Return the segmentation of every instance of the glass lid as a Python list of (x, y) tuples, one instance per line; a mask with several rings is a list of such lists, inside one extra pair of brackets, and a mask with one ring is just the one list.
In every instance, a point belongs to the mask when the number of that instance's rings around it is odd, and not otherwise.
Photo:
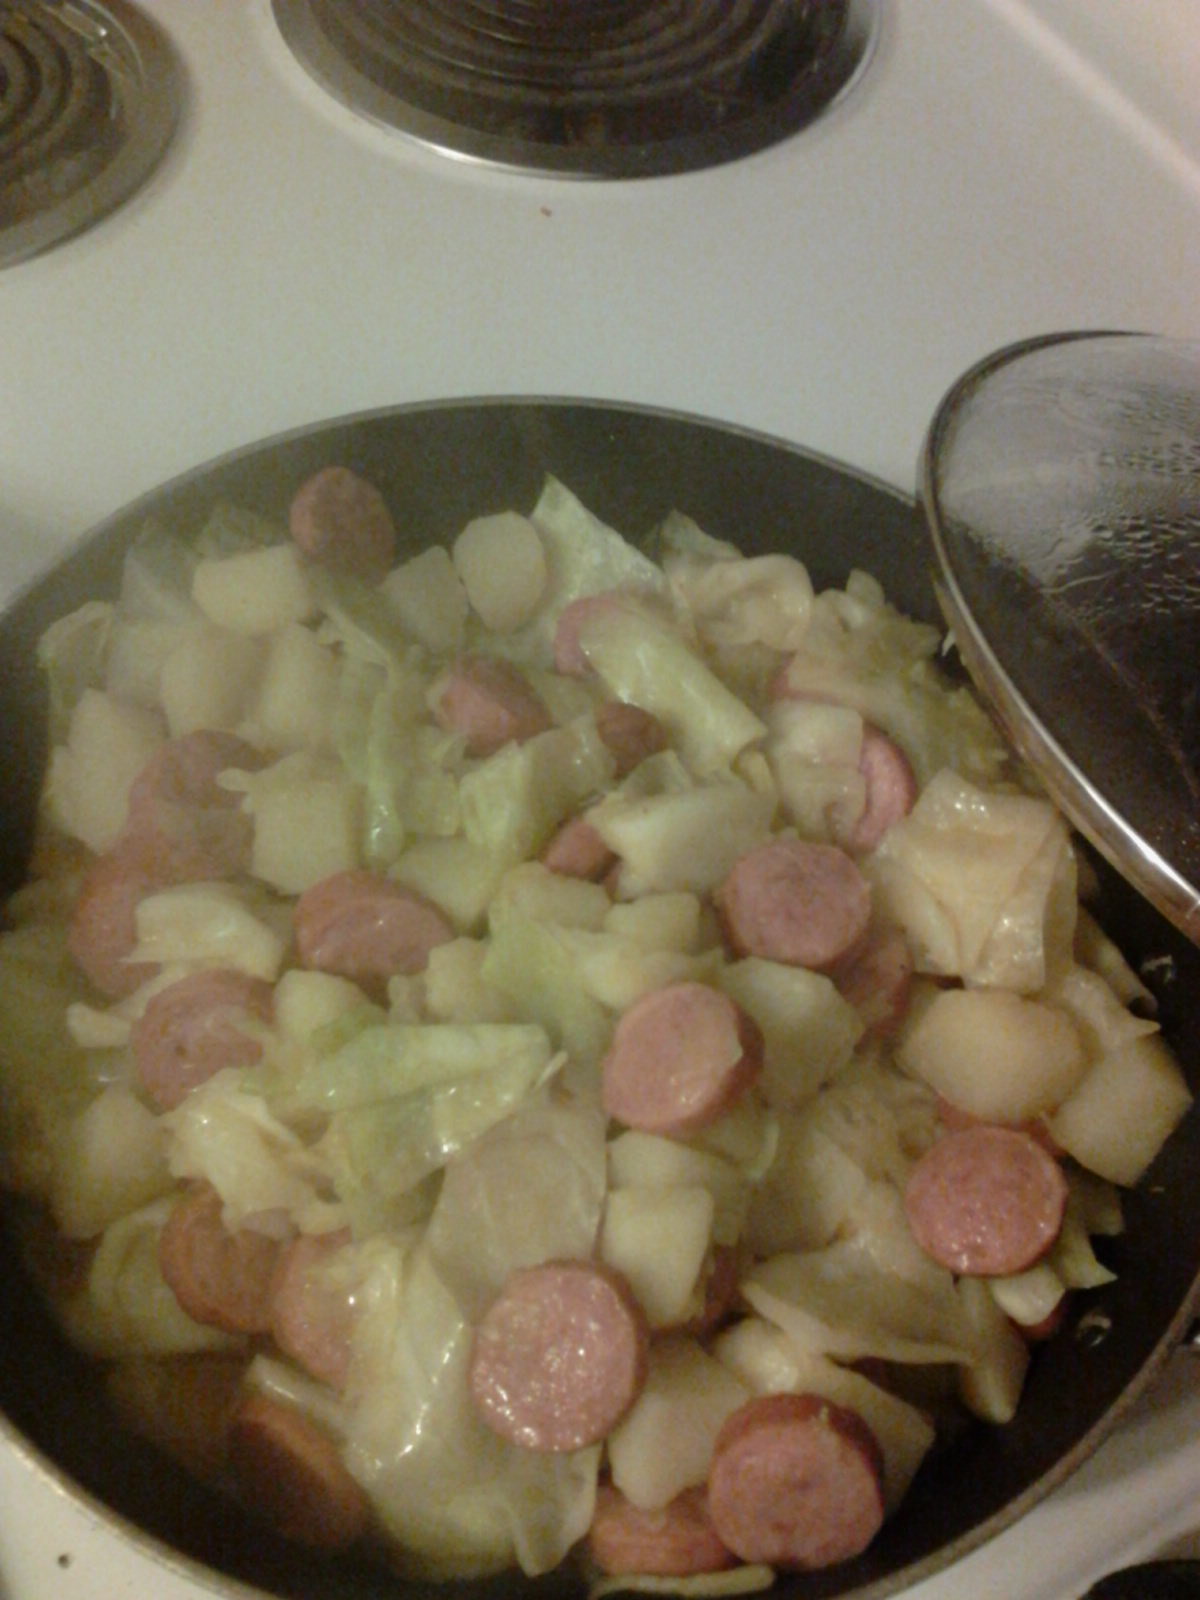
[(1200, 940), (1200, 344), (1143, 334), (1074, 333), (1033, 340), (998, 351), (963, 376), (942, 400), (925, 440), (920, 490), (940, 568), (935, 583), (962, 658), (1017, 746), (1079, 830), (1183, 932)]

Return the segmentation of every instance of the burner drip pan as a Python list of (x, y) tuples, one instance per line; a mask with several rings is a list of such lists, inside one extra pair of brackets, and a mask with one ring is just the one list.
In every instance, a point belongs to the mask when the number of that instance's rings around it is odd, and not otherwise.
[(872, 52), (879, 0), (272, 0), (278, 27), (300, 62), (321, 85), (351, 109), (449, 153), (523, 171), (615, 178), (653, 176), (720, 164), (774, 143), (812, 122), (857, 79)]
[(155, 25), (123, 0), (0, 0), (0, 266), (13, 264), (70, 237), (112, 211), (146, 179), (168, 143), (177, 117), (179, 77), (173, 54)]

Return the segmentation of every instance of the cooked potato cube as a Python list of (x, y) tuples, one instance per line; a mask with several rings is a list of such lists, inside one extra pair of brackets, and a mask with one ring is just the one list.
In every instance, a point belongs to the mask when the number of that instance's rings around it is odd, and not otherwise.
[(644, 1509), (660, 1508), (686, 1488), (705, 1480), (715, 1438), (726, 1417), (751, 1396), (748, 1387), (727, 1367), (710, 1356), (694, 1340), (675, 1335), (655, 1341), (646, 1384), (632, 1409), (609, 1437), (608, 1448), (614, 1484), (636, 1505)]
[(1088, 1065), (1079, 1029), (1065, 1011), (1005, 990), (974, 989), (942, 991), (921, 1007), (897, 1046), (897, 1059), (904, 1070), (923, 1081), (958, 1108), (984, 1120), (1019, 1124), (1056, 1108), (1080, 1084)]
[(453, 562), (470, 604), (486, 627), (500, 633), (509, 633), (527, 622), (539, 605), (546, 586), (548, 572), (545, 551), (538, 531), (529, 519), (512, 510), (474, 519), (463, 528), (452, 546)]
[(45, 791), (51, 816), (56, 825), (100, 854), (111, 847), (126, 822), (130, 786), (163, 738), (162, 723), (152, 711), (117, 700), (101, 690), (89, 689), (83, 693), (72, 712), (66, 742), (52, 752)]
[(1097, 1060), (1078, 1087), (1049, 1120), (1050, 1131), (1061, 1146), (1083, 1166), (1116, 1184), (1131, 1185), (1137, 1181), (1190, 1107), (1192, 1097), (1180, 1069), (1164, 1043), (1156, 1035), (1135, 1039)]
[(193, 598), (212, 623), (243, 635), (262, 635), (293, 622), (303, 621), (314, 608), (301, 556), (290, 541), (229, 555), (201, 560), (194, 571), (192, 588)]
[(616, 1189), (609, 1193), (600, 1239), (600, 1258), (625, 1275), (653, 1328), (664, 1328), (684, 1322), (710, 1246), (714, 1206), (712, 1192), (702, 1185), (640, 1185)]

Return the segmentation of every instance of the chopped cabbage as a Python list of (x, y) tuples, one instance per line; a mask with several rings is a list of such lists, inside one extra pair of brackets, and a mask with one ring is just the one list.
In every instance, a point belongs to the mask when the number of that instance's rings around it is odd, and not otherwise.
[(598, 1233), (605, 1191), (604, 1118), (597, 1106), (544, 1092), (535, 1096), (448, 1161), (439, 1197), (428, 1226), (427, 1243), (437, 1269), (469, 1316), (478, 1318), (513, 1270), (552, 1259), (590, 1256)]
[(1032, 993), (1042, 987), (1059, 971), (1071, 964), (1075, 900), (1074, 860), (1066, 825), (1048, 802), (1017, 793), (987, 792), (946, 768), (928, 782), (909, 815), (894, 824), (865, 868), (873, 881), (880, 910), (905, 928), (921, 971)]
[(930, 1263), (918, 1282), (880, 1263), (873, 1248), (858, 1239), (839, 1240), (818, 1251), (784, 1253), (754, 1265), (742, 1283), (742, 1294), (755, 1311), (784, 1330), (803, 1350), (849, 1362), (873, 1357), (900, 1363), (970, 1363), (975, 1342), (957, 1301), (953, 1276)]
[(486, 1576), (517, 1564), (531, 1576), (556, 1567), (590, 1525), (601, 1448), (559, 1453), (530, 1452), (503, 1442), (480, 1420), (469, 1397), (466, 1372), (471, 1336), (470, 1323), (441, 1275), (431, 1251), (420, 1247), (410, 1253), (381, 1250), (362, 1294), (363, 1307), (347, 1404), (345, 1447), (349, 1467), (368, 1490), (384, 1529), (397, 1540), (397, 1559), (405, 1574), (430, 1579)]
[(490, 854), (495, 861), (511, 865), (538, 854), (557, 827), (611, 781), (614, 763), (591, 717), (581, 718), (562, 728), (553, 728), (522, 743), (509, 743), (463, 776), (458, 787), (463, 830), (471, 843)]
[(302, 1232), (326, 1232), (346, 1221), (344, 1208), (329, 1198), (330, 1176), (324, 1163), (299, 1135), (273, 1115), (264, 1098), (243, 1088), (239, 1071), (226, 1068), (192, 1090), (181, 1105), (161, 1118), (167, 1134), (167, 1159), (170, 1170), (178, 1178), (206, 1180), (222, 1198), (225, 1225), (234, 1231), (252, 1217), (261, 1224), (274, 1217), (284, 1232), (289, 1221)]
[[(467, 1581), (516, 1567), (535, 1578), (579, 1552), (602, 1472), (646, 1509), (705, 1479), (717, 1428), (748, 1395), (786, 1389), (824, 1395), (861, 1415), (879, 1442), (889, 1513), (933, 1442), (931, 1417), (848, 1365), (870, 1359), (921, 1368), (911, 1388), (1000, 1424), (1016, 1410), (1031, 1354), (1018, 1328), (1113, 1276), (1092, 1240), (1122, 1229), (1118, 1184), (1136, 1179), (1192, 1101), (1158, 1030), (1144, 985), (1079, 905), (1082, 872), (1068, 833), (973, 697), (940, 673), (937, 630), (900, 615), (866, 573), (819, 594), (795, 555), (744, 556), (676, 512), (658, 529), (655, 563), (549, 478), (530, 519), (508, 512), (476, 524), (463, 544), (422, 551), (374, 586), (304, 559), (276, 520), (218, 505), (194, 545), (151, 527), (127, 553), (118, 601), (96, 600), (49, 629), (38, 651), (51, 693), (52, 741), (35, 882), (13, 898), (0, 944), (0, 1183), (15, 1192), (53, 1311), (80, 1346), (116, 1363), (112, 1387), (128, 1415), (220, 1484), (228, 1407), (250, 1389), (324, 1427), (372, 1503), (373, 1541), (403, 1576)], [(604, 1442), (564, 1454), (518, 1449), (488, 1428), (472, 1400), (468, 1371), (475, 1327), (516, 1270), (555, 1259), (594, 1260), (623, 1274), (655, 1334), (645, 1386)], [(871, 883), (873, 936), (897, 924), (919, 969), (899, 1027), (867, 1026), (856, 951), (823, 973), (733, 952), (717, 892), (741, 854), (778, 835), (844, 843), (873, 793), (862, 737), (871, 723), (899, 743), (921, 787), (915, 806), (857, 861)], [(222, 883), (159, 883), (137, 903), (132, 958), (155, 973), (129, 996), (104, 1003), (74, 969), (66, 937), (88, 853), (136, 835), (129, 785), (160, 740), (205, 727), (239, 733), (263, 758), (218, 778), (254, 826), (249, 870)], [(1033, 1106), (1073, 1158), (1065, 1221), (1043, 1260), (1009, 1277), (957, 1279), (916, 1244), (902, 1198), (913, 1166), (943, 1132), (938, 1099), (1002, 1122), (1009, 1102)], [(224, 1224), (279, 1241), (338, 1232), (331, 1285), (352, 1322), (346, 1385), (321, 1383), (270, 1337), (237, 1339), (190, 1319), (161, 1275), (158, 1241), (179, 1191), (196, 1182), (216, 1191)], [(733, 1104), (685, 1139), (620, 1125), (604, 1113), (604, 1061), (620, 1017), (646, 992), (683, 980), (709, 983), (733, 996), (762, 1033), (763, 1071)], [(172, 1111), (155, 1107), (139, 1081), (140, 1020), (155, 993), (204, 967), (233, 967), (273, 985), (273, 1018), (244, 1024), (262, 1053), (252, 1067), (201, 1062), (201, 1080)], [(369, 1000), (335, 952), (298, 949), (294, 897), (332, 873), (365, 867), (443, 910), (457, 935)], [(438, 690), (462, 650), (515, 663), (550, 715), (547, 730), (477, 759)], [(615, 697), (657, 718), (668, 744), (621, 776), (600, 709)], [(544, 849), (565, 822), (588, 822), (617, 861), (588, 881), (551, 870)], [(747, 1565), (692, 1580), (622, 1576), (606, 1586), (713, 1595), (761, 1588), (771, 1574)], [(564, 606), (603, 593), (616, 600), (578, 613), (587, 672), (559, 674), (553, 645)], [(210, 1392), (225, 1409), (219, 1428), (190, 1432), (187, 1398)], [(513, 572), (493, 573), (479, 551), (519, 541)], [(978, 1049), (981, 1016), (1007, 1051)]]
[(579, 635), (581, 647), (606, 688), (618, 699), (638, 705), (660, 718), (684, 762), (701, 778), (727, 769), (739, 753), (765, 736), (766, 728), (761, 719), (716, 676), (676, 629), (637, 607), (621, 606), (599, 610), (585, 619)]
[(551, 664), (554, 629), (559, 613), (568, 604), (582, 596), (618, 589), (665, 595), (667, 585), (661, 567), (598, 518), (559, 480), (548, 474), (530, 519), (541, 536), (547, 564), (547, 579), (540, 606), (528, 624), (507, 637), (506, 649), (509, 654), (546, 666)]
[(549, 1064), (552, 1045), (544, 1029), (534, 1023), (432, 1024), (386, 1022), (357, 1026), (348, 1038), (333, 1048), (301, 1058), (295, 1076), (283, 1086), (283, 1096), (291, 1112), (334, 1112), (378, 1105), (384, 1101), (507, 1069), (536, 1078)]

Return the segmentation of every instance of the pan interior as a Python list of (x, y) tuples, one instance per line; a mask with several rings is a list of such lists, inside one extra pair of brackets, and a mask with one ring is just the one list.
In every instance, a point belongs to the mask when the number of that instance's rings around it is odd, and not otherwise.
[[(923, 529), (912, 501), (841, 466), (762, 437), (673, 414), (586, 402), (493, 400), (388, 410), (316, 427), (250, 448), (175, 481), (116, 516), (14, 605), (0, 624), (0, 673), (11, 745), (2, 770), (4, 885), (14, 888), (25, 872), (38, 779), (44, 757), (43, 698), (32, 648), (47, 623), (85, 598), (113, 592), (124, 546), (152, 514), (184, 530), (198, 527), (216, 499), (279, 514), (302, 478), (330, 462), (344, 463), (379, 484), (411, 546), (450, 539), (472, 515), (532, 505), (547, 471), (562, 479), (598, 515), (633, 539), (647, 535), (672, 508), (687, 512), (708, 532), (751, 551), (791, 550), (806, 562), (817, 586), (843, 582), (853, 566), (875, 573), (896, 605), (932, 620), (936, 614)], [(873, 1600), (916, 1583), (1012, 1521), (1078, 1464), (1144, 1386), (1187, 1322), (1200, 1246), (1200, 1210), (1190, 1197), (1200, 1138), (1194, 1114), (1184, 1122), (1127, 1206), (1129, 1228), (1112, 1250), (1117, 1282), (1083, 1297), (1065, 1327), (1039, 1351), (1017, 1419), (1005, 1429), (970, 1428), (923, 1467), (904, 1505), (865, 1555), (841, 1567), (780, 1582), (777, 1592), (795, 1600), (838, 1595)], [(7, 1243), (3, 1244), (6, 1293), (0, 1300), (0, 1407), (22, 1436), (105, 1514), (113, 1514), (157, 1556), (182, 1565), (211, 1586), (215, 1571), (232, 1595), (252, 1590), (299, 1600), (433, 1600), (447, 1591), (349, 1564), (327, 1564), (272, 1541), (134, 1441), (115, 1438), (87, 1364), (56, 1337)], [(1117, 934), (1135, 965), (1155, 974), (1165, 1031), (1193, 1079), (1200, 1020), (1200, 953), (1101, 864), (1101, 920)], [(501, 1600), (567, 1593), (562, 1577), (529, 1582), (511, 1577), (453, 1588)]]

